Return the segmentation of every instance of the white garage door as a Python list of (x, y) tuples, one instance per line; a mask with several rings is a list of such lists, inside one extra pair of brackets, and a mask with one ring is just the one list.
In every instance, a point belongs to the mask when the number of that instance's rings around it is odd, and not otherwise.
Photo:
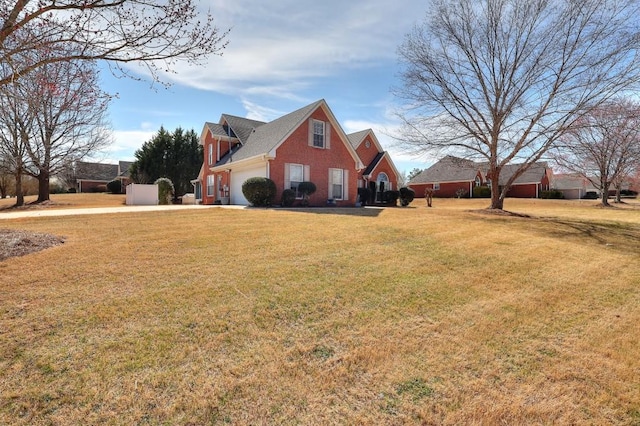
[(242, 192), (242, 185), (248, 178), (255, 177), (267, 177), (266, 172), (266, 166), (262, 164), (259, 168), (255, 168), (243, 170), (232, 170), (231, 174), (230, 203), (236, 205), (249, 205), (249, 203), (244, 196)]

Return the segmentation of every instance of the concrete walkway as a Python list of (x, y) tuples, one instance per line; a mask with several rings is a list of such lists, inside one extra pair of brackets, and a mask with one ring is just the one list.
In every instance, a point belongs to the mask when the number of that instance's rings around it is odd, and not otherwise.
[(212, 205), (192, 205), (164, 205), (142, 206), (127, 206), (115, 207), (93, 208), (76, 208), (56, 209), (55, 207), (42, 209), (16, 211), (0, 212), (0, 220), (6, 219), (30, 218), (81, 215), (125, 213), (136, 212), (167, 211), (216, 208), (239, 209), (244, 209), (246, 206)]

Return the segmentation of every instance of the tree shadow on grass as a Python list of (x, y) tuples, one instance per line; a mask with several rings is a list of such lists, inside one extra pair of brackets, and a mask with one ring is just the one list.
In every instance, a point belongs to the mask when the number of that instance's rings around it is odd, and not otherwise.
[(640, 255), (640, 225), (630, 223), (610, 222), (601, 222), (553, 218), (545, 218), (535, 220), (542, 226), (536, 226), (537, 230), (552, 237), (576, 242), (603, 246), (609, 249), (625, 253), (631, 253)]
[(293, 212), (306, 213), (329, 215), (344, 215), (349, 216), (372, 217), (378, 217), (384, 209), (376, 207), (334, 207), (292, 207), (290, 208), (277, 208), (280, 210), (284, 210)]
[[(542, 218), (516, 214), (510, 215), (486, 216), (485, 220), (497, 221), (503, 224), (514, 223), (511, 221), (526, 221), (528, 229), (534, 232), (565, 241), (572, 241), (578, 244), (587, 244), (601, 246), (609, 250), (613, 250), (625, 253), (631, 253), (640, 255), (640, 225), (632, 223), (582, 220), (544, 217)], [(475, 216), (480, 220), (480, 216)]]

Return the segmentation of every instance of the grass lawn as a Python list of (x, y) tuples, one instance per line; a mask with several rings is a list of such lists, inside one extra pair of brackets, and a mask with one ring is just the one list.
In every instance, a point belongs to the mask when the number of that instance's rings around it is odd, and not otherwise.
[(431, 210), (419, 199), (406, 209), (227, 210), (215, 209), (3, 220), (0, 227), (63, 235), (66, 243), (40, 252), (0, 262), (0, 424), (497, 424), (640, 424), (640, 204), (611, 209), (595, 208), (594, 203), (541, 200), (506, 200), (505, 207), (531, 218), (479, 214), (470, 210), (486, 207), (487, 200), (435, 200)]
[(14, 208), (16, 200), (15, 198), (0, 199), (0, 216), (3, 211), (14, 211), (20, 209), (56, 208), (57, 209), (82, 208), (116, 207), (125, 205), (125, 194), (96, 193), (95, 194), (85, 193), (80, 193), (76, 194), (52, 194), (50, 197), (52, 201), (42, 206), (35, 204), (37, 197), (36, 195), (25, 196), (25, 206), (18, 208)]

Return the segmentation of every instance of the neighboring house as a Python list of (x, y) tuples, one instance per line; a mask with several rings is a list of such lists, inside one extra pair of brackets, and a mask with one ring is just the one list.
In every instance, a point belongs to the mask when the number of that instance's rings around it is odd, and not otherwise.
[(115, 179), (119, 174), (119, 166), (112, 164), (93, 163), (78, 161), (75, 164), (74, 174), (76, 182), (76, 186), (77, 192), (97, 192), (102, 190), (100, 187)]
[(397, 190), (399, 174), (395, 166), (388, 153), (383, 150), (372, 129), (368, 129), (347, 135), (349, 141), (361, 160), (365, 168), (358, 175), (358, 188), (369, 188), (371, 192), (371, 199), (366, 201), (369, 203), (374, 202), (383, 202), (383, 191), (392, 190)]
[[(514, 181), (510, 189), (507, 193), (507, 197), (522, 198), (540, 198), (542, 191), (548, 191), (550, 188), (550, 183), (553, 175), (552, 171), (548, 166), (546, 162), (538, 162), (532, 164), (527, 170)], [(516, 171), (520, 166), (520, 164), (510, 164), (503, 167), (500, 176), (500, 185), (502, 186)]]
[(116, 178), (121, 181), (122, 187), (123, 194), (127, 185), (131, 183), (130, 168), (133, 162), (125, 161), (119, 161), (118, 168), (118, 174)]
[[(373, 164), (381, 151), (379, 143), (371, 131), (361, 132), (360, 142), (354, 142), (358, 137), (351, 138), (346, 135), (326, 102), (320, 100), (268, 123), (224, 114), (217, 123), (205, 123), (200, 140), (204, 153), (204, 162), (197, 179), (193, 181), (196, 196), (203, 204), (226, 203), (241, 205), (249, 204), (242, 192), (242, 184), (250, 177), (267, 177), (275, 182), (277, 189), (275, 202), (278, 203), (284, 189), (296, 190), (298, 200), (303, 197), (297, 191), (298, 183), (305, 181), (313, 182), (318, 190), (308, 199), (311, 206), (325, 205), (330, 198), (339, 206), (353, 206), (356, 202), (358, 185), (362, 186), (386, 172), (388, 180), (397, 181), (397, 174), (389, 158), (384, 154)], [(366, 166), (357, 153), (361, 141), (365, 148), (368, 140), (369, 147), (362, 150), (367, 153)]]
[(565, 199), (582, 199), (588, 191), (597, 192), (591, 183), (582, 175), (570, 173), (572, 174), (554, 174), (551, 184), (552, 189), (562, 192)]
[[(477, 186), (491, 186), (491, 182), (487, 177), (487, 164), (450, 156), (446, 156), (416, 176), (409, 182), (408, 186), (414, 189), (416, 197), (423, 197), (426, 189), (432, 189), (435, 197), (473, 197), (473, 188)], [(515, 180), (507, 194), (508, 197), (523, 198), (539, 198), (542, 191), (549, 189), (552, 172), (545, 162), (539, 162), (533, 164), (520, 176)], [(504, 185), (519, 168), (520, 164), (512, 164), (504, 166), (500, 175), (500, 185)]]
[(484, 185), (485, 181), (483, 177), (482, 168), (481, 164), (468, 160), (451, 156), (446, 156), (413, 178), (407, 186), (415, 190), (415, 197), (424, 197), (426, 188), (434, 191), (433, 194), (438, 197), (448, 198), (455, 197), (472, 197), (474, 187)]

